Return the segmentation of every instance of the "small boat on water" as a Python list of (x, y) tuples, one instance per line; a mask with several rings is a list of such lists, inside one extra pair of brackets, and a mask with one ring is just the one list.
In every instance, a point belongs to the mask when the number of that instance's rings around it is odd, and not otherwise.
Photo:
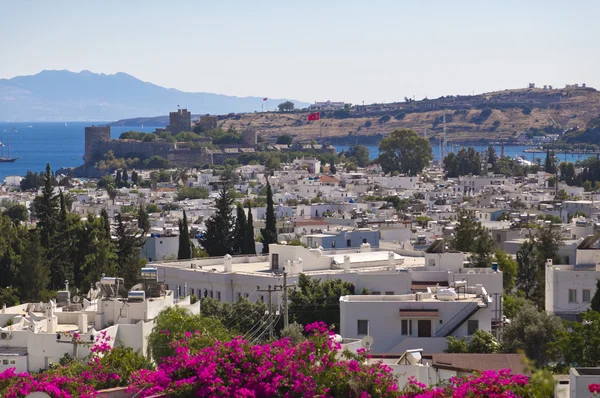
[(8, 144), (8, 155), (6, 158), (4, 155), (4, 143), (0, 142), (0, 146), (1, 150), (0, 155), (0, 163), (10, 163), (14, 162), (20, 158), (11, 158), (10, 155), (10, 144)]

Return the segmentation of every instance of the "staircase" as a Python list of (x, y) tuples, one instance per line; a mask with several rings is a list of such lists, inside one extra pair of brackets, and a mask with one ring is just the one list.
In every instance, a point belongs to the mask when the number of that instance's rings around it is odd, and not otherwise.
[[(478, 299), (474, 299), (474, 300), (470, 302), (460, 311), (436, 332), (435, 337), (446, 337), (451, 335), (467, 320), (472, 316), (479, 310), (480, 306)], [(485, 307), (486, 305), (482, 306)]]

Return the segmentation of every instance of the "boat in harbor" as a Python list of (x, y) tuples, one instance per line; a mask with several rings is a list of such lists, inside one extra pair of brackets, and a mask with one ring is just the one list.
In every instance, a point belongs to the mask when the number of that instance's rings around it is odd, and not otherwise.
[(4, 154), (4, 146), (5, 146), (3, 142), (0, 142), (0, 149), (1, 147), (0, 156), (0, 163), (10, 163), (14, 162), (20, 158), (16, 157), (11, 157), (10, 154), (10, 142), (8, 145), (8, 156), (5, 157)]

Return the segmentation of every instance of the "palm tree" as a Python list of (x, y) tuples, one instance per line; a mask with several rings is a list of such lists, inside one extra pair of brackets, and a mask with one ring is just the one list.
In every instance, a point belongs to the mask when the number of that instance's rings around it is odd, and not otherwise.
[(115, 204), (115, 199), (117, 195), (118, 191), (116, 189), (113, 185), (108, 185), (106, 188), (107, 193), (109, 197), (112, 201), (113, 205)]

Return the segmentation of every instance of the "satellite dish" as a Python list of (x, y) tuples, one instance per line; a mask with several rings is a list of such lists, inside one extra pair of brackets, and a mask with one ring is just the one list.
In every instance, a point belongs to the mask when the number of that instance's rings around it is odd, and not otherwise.
[(46, 393), (42, 392), (33, 392), (26, 396), (25, 398), (51, 398), (51, 396)]
[(79, 303), (81, 299), (80, 296), (76, 295), (75, 295), (72, 300), (75, 303)]
[(372, 346), (374, 342), (374, 338), (372, 336), (368, 335), (364, 337), (361, 342), (361, 346), (366, 349), (369, 350), (371, 346)]

